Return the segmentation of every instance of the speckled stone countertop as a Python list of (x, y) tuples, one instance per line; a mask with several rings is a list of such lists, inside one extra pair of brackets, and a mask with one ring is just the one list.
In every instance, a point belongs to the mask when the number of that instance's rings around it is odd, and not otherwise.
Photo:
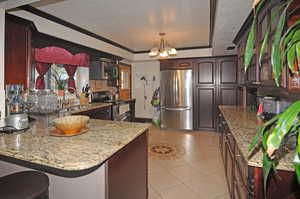
[(101, 120), (95, 120), (91, 119), (88, 124), (89, 130), (87, 133), (71, 137), (55, 137), (48, 134), (50, 128), (41, 121), (37, 121), (32, 124), (30, 129), (23, 133), (4, 134), (0, 134), (0, 154), (2, 161), (4, 156), (5, 157), (13, 158), (27, 162), (60, 170), (67, 171), (77, 171), (89, 169), (101, 165), (115, 153), (140, 135), (148, 129), (149, 124), (140, 123), (120, 122)]
[[(218, 106), (223, 115), (234, 137), (241, 152), (245, 159), (248, 160), (248, 165), (258, 167), (262, 167), (262, 152), (260, 151), (258, 152), (249, 159), (248, 159), (248, 149), (250, 142), (251, 144), (252, 139), (256, 134), (260, 125), (257, 121), (256, 113), (252, 112), (247, 108), (240, 107), (236, 106)], [(283, 170), (294, 171), (293, 164), (292, 166), (293, 155), (294, 154), (290, 153), (284, 157), (280, 162), (277, 168)]]
[(76, 110), (71, 110), (70, 112), (71, 114), (75, 114), (78, 113), (92, 110), (112, 106), (112, 103), (93, 103), (85, 105), (80, 105), (67, 107), (65, 108), (74, 109)]

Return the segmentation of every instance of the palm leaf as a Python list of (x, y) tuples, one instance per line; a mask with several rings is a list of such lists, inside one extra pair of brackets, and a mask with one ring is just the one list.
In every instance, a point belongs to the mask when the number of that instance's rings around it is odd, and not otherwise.
[(260, 66), (262, 65), (262, 61), (263, 55), (264, 55), (267, 48), (267, 46), (269, 38), (270, 30), (270, 26), (269, 26), (265, 33), (263, 41), (261, 47), (259, 57), (259, 62)]
[[(300, 161), (299, 154), (298, 150), (299, 152), (299, 148), (295, 153), (295, 154), (293, 162), (296, 173), (298, 183), (300, 184)], [(300, 137), (298, 134), (298, 139), (297, 148), (298, 148), (300, 147), (299, 138)]]
[(292, 73), (297, 73), (297, 71), (295, 71), (295, 67), (293, 66), (295, 66), (296, 54), (296, 45), (293, 45), (287, 53), (287, 58), (288, 66)]
[[(298, 70), (299, 70), (300, 66), (300, 42), (298, 41), (295, 48), (296, 48), (296, 57), (298, 65)], [(298, 72), (300, 71), (298, 71), (296, 71)]]
[(296, 122), (298, 122), (298, 115), (300, 112), (300, 101), (298, 101), (293, 104), (283, 113), (282, 113), (278, 119), (277, 124), (272, 132), (268, 138), (267, 143), (267, 149), (268, 147), (267, 153), (268, 153), (270, 158), (271, 158), (275, 150), (277, 150), (280, 146), (284, 138), (290, 131), (293, 127)]
[(275, 80), (277, 86), (279, 86), (280, 82), (280, 79), (282, 70), (281, 65), (282, 59), (281, 61), (280, 44), (281, 38), (283, 31), (285, 23), (287, 8), (289, 7), (290, 3), (288, 3), (280, 17), (277, 27), (275, 32), (273, 46), (272, 44), (271, 61), (272, 67)]
[(260, 128), (259, 133), (253, 138), (251, 143), (248, 148), (248, 152), (251, 154), (253, 151), (255, 147), (258, 143), (260, 139), (264, 134), (266, 130), (267, 129), (271, 126), (277, 121), (281, 114), (279, 114), (277, 115), (268, 121), (263, 124)]
[(254, 19), (254, 20), (251, 27), (250, 32), (248, 36), (245, 50), (244, 63), (244, 67), (245, 73), (249, 67), (251, 63), (252, 58), (254, 54), (255, 37), (256, 29), (256, 19)]
[(272, 159), (271, 161), (266, 153), (264, 153), (263, 156), (263, 177), (264, 191), (265, 199), (267, 196), (267, 183), (270, 172), (273, 167), (273, 164)]

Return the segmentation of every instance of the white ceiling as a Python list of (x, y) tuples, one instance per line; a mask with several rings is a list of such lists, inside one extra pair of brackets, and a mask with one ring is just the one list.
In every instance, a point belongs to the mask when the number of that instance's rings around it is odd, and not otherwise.
[(177, 48), (203, 46), (209, 46), (210, 8), (210, 0), (118, 0), (45, 0), (31, 5), (41, 10), (65, 20), (120, 44), (135, 51), (141, 51), (148, 50), (159, 42), (158, 32), (166, 32), (166, 39), (168, 43)]
[(235, 50), (231, 51), (227, 51), (226, 48), (229, 46), (233, 46), (232, 42), (234, 38), (249, 14), (251, 10), (252, 4), (252, 0), (218, 0), (216, 9), (215, 24), (214, 28), (213, 45), (212, 43), (213, 51), (213, 55), (218, 55), (235, 54), (236, 52)]

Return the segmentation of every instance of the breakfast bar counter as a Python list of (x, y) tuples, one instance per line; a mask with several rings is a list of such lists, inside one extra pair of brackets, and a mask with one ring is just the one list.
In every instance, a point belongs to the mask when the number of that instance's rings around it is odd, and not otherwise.
[[(141, 184), (139, 189), (144, 191), (137, 191), (128, 192), (128, 198), (133, 197), (146, 198), (147, 192), (147, 135), (149, 124), (125, 122), (119, 122), (104, 120), (95, 120), (91, 119), (88, 125), (89, 131), (83, 134), (70, 137), (57, 137), (49, 135), (49, 130), (54, 127), (44, 127), (44, 123), (39, 120), (32, 123), (30, 129), (22, 133), (4, 134), (0, 134), (0, 177), (9, 173), (29, 169), (40, 170), (47, 173), (50, 178), (50, 195), (53, 198), (76, 198), (85, 191), (98, 193), (92, 196), (87, 198), (118, 198), (118, 196), (114, 196), (114, 192), (110, 191), (112, 188), (116, 191), (119, 185), (115, 185), (124, 180), (128, 183)], [(75, 185), (79, 182), (86, 184), (86, 188), (84, 185)], [(81, 188), (76, 191), (68, 192), (69, 189), (77, 189)], [(101, 190), (106, 193), (99, 193)], [(127, 177), (131, 179), (123, 179)], [(95, 184), (94, 189), (92, 184)]]

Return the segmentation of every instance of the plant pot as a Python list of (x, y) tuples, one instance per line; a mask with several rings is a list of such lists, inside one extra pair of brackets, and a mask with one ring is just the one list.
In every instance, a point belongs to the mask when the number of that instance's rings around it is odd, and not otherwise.
[(57, 94), (59, 95), (57, 96), (64, 96), (65, 95), (65, 91), (63, 90), (58, 90)]

